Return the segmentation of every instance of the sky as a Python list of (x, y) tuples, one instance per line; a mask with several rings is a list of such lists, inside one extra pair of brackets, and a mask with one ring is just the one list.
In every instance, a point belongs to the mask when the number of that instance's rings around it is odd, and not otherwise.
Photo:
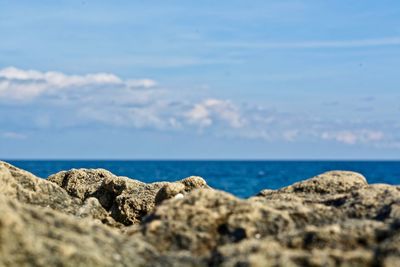
[(7, 159), (400, 159), (400, 2), (396, 0), (347, 0), (214, 1), (95, 1), (90, 0), (72, 1), (14, 1), (0, 0), (0, 158)]

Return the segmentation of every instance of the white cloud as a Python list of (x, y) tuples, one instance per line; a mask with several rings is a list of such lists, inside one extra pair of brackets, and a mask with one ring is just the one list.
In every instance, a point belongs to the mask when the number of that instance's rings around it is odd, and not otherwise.
[(16, 100), (24, 100), (31, 99), (41, 94), (46, 91), (49, 87), (42, 83), (33, 82), (29, 83), (25, 83), (15, 82), (11, 80), (0, 80), (0, 100), (5, 100), (9, 99)]
[[(57, 129), (72, 129), (76, 127), (103, 127), (141, 129), (148, 129), (158, 131), (179, 131), (192, 133), (194, 127), (200, 133), (223, 137), (264, 140), (266, 142), (301, 142), (305, 141), (334, 142), (352, 146), (357, 145), (380, 147), (392, 147), (399, 139), (395, 124), (383, 125), (378, 122), (364, 121), (354, 122), (349, 119), (335, 120), (328, 117), (323, 119), (271, 109), (253, 104), (244, 104), (213, 97), (199, 98), (197, 90), (192, 90), (190, 97), (174, 90), (167, 90), (157, 86), (155, 81), (149, 79), (125, 80), (113, 74), (102, 73), (82, 75), (69, 75), (58, 72), (43, 72), (32, 70), (22, 70), (15, 68), (0, 69), (0, 105), (7, 115), (0, 118), (1, 138), (23, 139), (25, 135), (17, 134), (25, 129), (35, 129), (39, 131)], [(8, 125), (19, 125), (19, 129)], [(205, 96), (203, 91), (200, 95)]]
[(156, 130), (172, 130), (180, 128), (181, 124), (177, 119), (167, 113), (168, 110), (158, 105), (160, 104), (156, 103), (149, 103), (148, 106), (136, 107), (110, 107), (102, 109), (97, 109), (94, 107), (85, 107), (78, 112), (80, 116), (87, 119), (114, 127), (120, 127), (142, 129), (146, 128)]
[(7, 67), (9, 68), (0, 69), (0, 98), (4, 99), (23, 100), (28, 101), (46, 93), (58, 91), (61, 89), (65, 90), (72, 89), (92, 87), (111, 86), (118, 86), (130, 88), (148, 88), (156, 86), (156, 82), (150, 79), (129, 80), (125, 81), (113, 74), (107, 73), (98, 73), (82, 75), (69, 75), (59, 72), (52, 71), (46, 72), (42, 72), (34, 70), (24, 70), (13, 67)]
[(136, 88), (137, 87), (150, 88), (156, 86), (157, 84), (154, 80), (148, 79), (141, 79), (139, 80), (127, 80), (126, 84), (130, 87)]
[(324, 132), (321, 134), (321, 138), (324, 140), (335, 140), (342, 143), (349, 144), (355, 144), (357, 140), (358, 139), (356, 134), (352, 132), (348, 131), (341, 131), (337, 132)]
[(202, 127), (206, 127), (212, 125), (213, 121), (210, 117), (210, 113), (208, 109), (202, 104), (196, 104), (186, 115), (190, 123), (197, 124)]
[(186, 113), (186, 116), (189, 122), (190, 123), (201, 127), (205, 127), (212, 126), (215, 122), (220, 121), (227, 123), (230, 127), (235, 128), (241, 128), (244, 124), (244, 120), (241, 115), (238, 107), (229, 101), (225, 100), (214, 99), (210, 98), (205, 100), (200, 103), (195, 104), (193, 108)]
[(382, 141), (384, 138), (384, 133), (380, 131), (363, 129), (361, 130), (350, 130), (330, 131), (326, 131), (321, 134), (321, 138), (324, 140), (334, 140), (340, 143), (348, 144), (349, 145), (353, 145), (359, 143), (372, 143)]

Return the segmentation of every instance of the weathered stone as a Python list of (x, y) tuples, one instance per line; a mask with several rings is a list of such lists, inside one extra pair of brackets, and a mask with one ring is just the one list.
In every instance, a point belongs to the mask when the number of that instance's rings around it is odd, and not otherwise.
[(0, 161), (0, 193), (10, 199), (17, 199), (19, 202), (37, 205), (44, 207), (50, 207), (53, 209), (72, 214), (76, 214), (82, 203), (79, 199), (69, 196), (67, 192), (55, 184), (43, 179), (37, 177), (30, 173), (17, 168), (7, 163)]
[(267, 267), (270, 266), (325, 266), (373, 266), (374, 259), (374, 255), (372, 251), (362, 249), (358, 249), (350, 251), (344, 251), (336, 249), (329, 249), (303, 250), (284, 247), (277, 242), (269, 238), (261, 240), (247, 240), (239, 244), (230, 244), (219, 247), (211, 261), (211, 266), (224, 266), (228, 267), (245, 266)]
[(350, 219), (334, 224), (329, 224), (317, 227), (312, 225), (301, 228), (294, 232), (285, 234), (277, 238), (281, 244), (287, 247), (299, 249), (310, 250), (325, 248), (347, 250), (351, 250), (360, 248), (365, 249), (374, 247), (376, 240), (380, 238), (383, 232), (387, 230), (387, 226), (381, 222), (370, 220), (356, 220)]
[(175, 196), (180, 193), (185, 194), (197, 188), (209, 188), (204, 180), (200, 177), (192, 176), (176, 182), (171, 183), (167, 182), (160, 182), (148, 184), (125, 177), (118, 177), (107, 171), (102, 169), (73, 169), (69, 171), (63, 171), (50, 176), (48, 179), (66, 190), (72, 196), (77, 197), (83, 201), (91, 197), (97, 198), (102, 206), (116, 221), (125, 225), (138, 224), (142, 217), (146, 215), (154, 209), (155, 205), (160, 203), (164, 200)]
[(290, 217), (298, 228), (305, 227), (309, 225), (313, 225), (317, 226), (326, 224), (335, 223), (343, 219), (345, 215), (343, 211), (332, 206), (321, 204), (316, 201), (316, 203), (308, 202), (301, 198), (295, 196), (288, 198), (286, 193), (282, 194), (275, 194), (265, 197), (255, 197), (248, 200), (262, 203), (265, 205), (273, 208), (278, 210), (287, 212)]
[(157, 259), (155, 250), (145, 242), (138, 238), (132, 239), (125, 236), (110, 228), (89, 219), (81, 219), (63, 214), (52, 209), (23, 204), (0, 195), (0, 266), (147, 266), (150, 260), (154, 266), (163, 266)]
[(246, 199), (239, 199), (227, 193), (210, 189), (201, 177), (191, 177), (175, 182), (161, 182), (148, 184), (125, 177), (118, 177), (105, 170), (72, 170), (53, 175), (47, 181), (0, 161), (0, 266), (150, 266), (400, 266), (400, 187), (387, 185), (368, 185), (362, 175), (350, 172), (329, 172), (278, 190), (264, 190), (257, 196)]
[(179, 181), (174, 183), (170, 183), (166, 184), (158, 191), (156, 196), (155, 199), (155, 204), (159, 204), (163, 201), (177, 196), (180, 197), (184, 196), (187, 193), (193, 190), (193, 189), (206, 188), (210, 189), (210, 188), (207, 184), (203, 178), (196, 176), (192, 176)]
[(279, 192), (290, 193), (300, 193), (323, 194), (331, 194), (344, 193), (352, 191), (355, 189), (361, 188), (367, 185), (365, 177), (360, 174), (354, 172), (344, 171), (330, 171), (304, 181), (299, 182), (284, 188), (278, 190)]
[(185, 185), (181, 183), (175, 183), (171, 184), (168, 184), (163, 186), (157, 193), (155, 198), (155, 202), (157, 205), (161, 204), (162, 201), (172, 198), (179, 194), (181, 194), (183, 193), (185, 189)]
[(55, 183), (66, 190), (71, 196), (77, 197), (83, 200), (94, 195), (99, 189), (103, 182), (106, 177), (115, 177), (113, 174), (106, 170), (102, 169), (73, 169), (69, 171), (62, 171), (56, 174), (49, 176), (48, 180)]
[(392, 219), (397, 216), (396, 210), (400, 204), (400, 187), (381, 184), (374, 184), (354, 191), (339, 199), (340, 201), (335, 201), (336, 206), (344, 211), (349, 218), (362, 218), (380, 220)]
[(256, 202), (250, 202), (246, 200), (241, 200), (229, 194), (220, 191), (204, 189), (194, 191), (187, 195), (182, 199), (173, 199), (166, 201), (161, 205), (156, 207), (155, 211), (143, 221), (143, 233), (147, 240), (160, 250), (165, 250), (169, 249), (178, 250), (188, 250), (197, 256), (205, 256), (217, 246), (226, 243), (235, 243), (256, 236), (263, 237), (261, 236), (275, 235), (293, 229), (294, 225), (287, 213), (283, 211), (279, 211)]
[(90, 217), (99, 220), (100, 222), (110, 226), (121, 228), (122, 228), (122, 224), (115, 221), (110, 215), (101, 205), (97, 199), (93, 197), (90, 197), (85, 200), (83, 204), (79, 209), (76, 215), (83, 218)]

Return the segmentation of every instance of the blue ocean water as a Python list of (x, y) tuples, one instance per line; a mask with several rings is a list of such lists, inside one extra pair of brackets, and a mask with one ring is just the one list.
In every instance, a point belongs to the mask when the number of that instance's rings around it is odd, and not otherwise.
[(347, 170), (359, 172), (365, 176), (369, 183), (377, 183), (400, 184), (400, 161), (77, 161), (37, 161), (26, 160), (22, 161), (7, 161), (11, 164), (31, 172), (40, 177), (45, 178), (59, 171), (74, 168), (104, 168), (119, 176), (125, 176), (146, 182), (164, 181), (175, 181), (193, 175), (202, 176), (210, 186), (229, 192), (240, 197), (247, 197), (255, 194), (264, 188), (276, 189), (330, 170)]

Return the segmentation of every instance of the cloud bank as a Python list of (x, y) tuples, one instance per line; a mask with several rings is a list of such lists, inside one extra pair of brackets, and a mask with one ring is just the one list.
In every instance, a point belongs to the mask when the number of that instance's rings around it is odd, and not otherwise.
[(124, 79), (112, 73), (96, 73), (81, 75), (73, 75), (52, 71), (45, 72), (8, 67), (0, 70), (0, 109), (4, 115), (0, 120), (0, 138), (17, 139), (30, 138), (25, 132), (35, 130), (74, 130), (84, 127), (106, 127), (130, 129), (144, 129), (153, 131), (184, 132), (202, 135), (206, 134), (222, 138), (258, 139), (267, 142), (320, 142), (337, 143), (349, 146), (399, 147), (399, 137), (392, 134), (400, 129), (399, 125), (388, 124), (383, 126), (377, 122), (343, 120), (339, 122), (327, 119), (322, 120), (315, 116), (299, 112), (293, 113), (249, 103), (239, 103), (213, 96), (206, 97), (197, 95), (194, 89), (189, 97), (172, 88), (163, 88), (154, 80), (146, 78), (134, 79)]

